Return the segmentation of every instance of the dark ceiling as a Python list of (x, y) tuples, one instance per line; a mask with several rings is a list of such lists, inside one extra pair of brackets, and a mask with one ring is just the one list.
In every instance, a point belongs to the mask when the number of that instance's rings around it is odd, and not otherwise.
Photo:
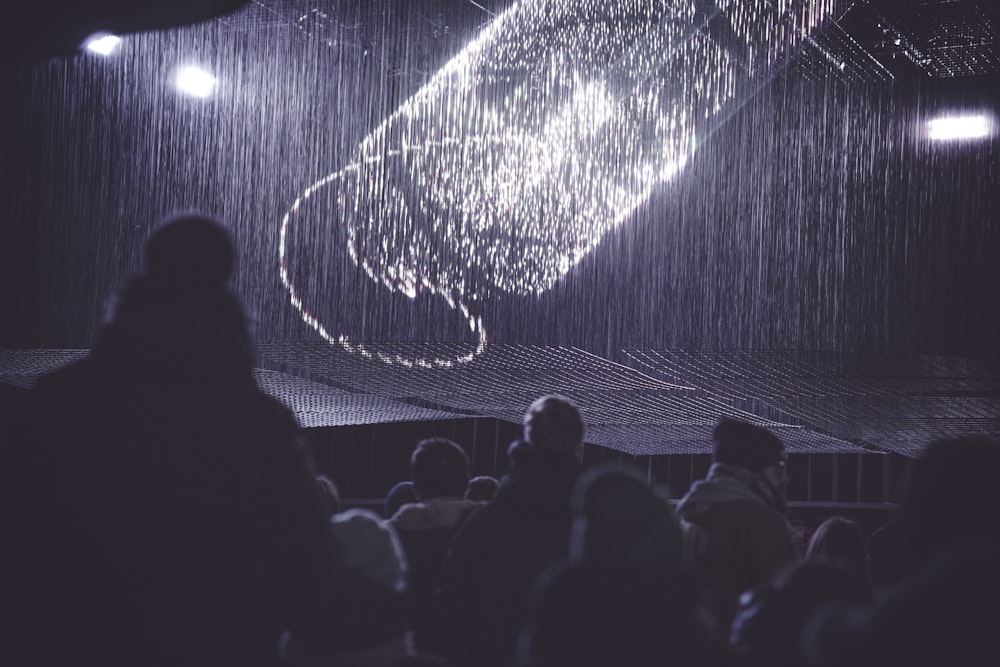
[[(420, 345), (449, 345), (449, 332), (413, 333), (406, 305), (389, 301), (390, 318), (408, 323), (400, 338), (373, 325), (358, 335), (382, 342), (380, 362), (328, 346), (287, 315), (276, 286), (246, 269), (237, 284), (258, 322), (261, 385), (290, 405), (307, 427), (481, 415), (515, 420), (534, 394), (560, 389), (584, 406), (593, 442), (636, 454), (707, 451), (710, 423), (723, 412), (771, 426), (799, 452), (894, 451), (913, 456), (929, 439), (974, 433), (1000, 435), (1000, 304), (997, 141), (934, 152), (905, 138), (907, 128), (930, 111), (968, 105), (1000, 112), (1000, 3), (985, 0), (844, 2), (841, 18), (811, 38), (774, 84), (732, 119), (689, 167), (684, 181), (658, 196), (630, 229), (612, 233), (598, 258), (580, 263), (577, 278), (528, 303), (500, 299), (488, 352), (462, 368), (426, 370), (384, 361), (413, 358)], [(422, 83), (508, 2), (502, 0), (177, 2), (91, 2), (23, 4), (15, 40), (3, 44), (4, 78), (17, 92), (3, 101), (4, 259), (0, 382), (24, 387), (41, 372), (81, 354), (96, 330), (100, 302), (138, 264), (137, 251), (153, 219), (180, 205), (197, 205), (225, 218), (246, 219), (239, 233), (249, 259), (271, 263), (274, 224), (291, 199), (339, 157)], [(192, 114), (125, 79), (126, 74), (199, 47), (231, 70), (266, 79), (268, 58), (294, 63), (282, 81)], [(136, 35), (135, 46), (110, 75), (75, 51), (82, 37), (100, 31)], [(370, 289), (343, 278), (336, 288), (357, 293), (358, 320), (376, 310)], [(312, 121), (348, 127), (334, 138), (314, 137), (306, 126)], [(249, 131), (225, 114), (258, 118)], [(232, 194), (231, 179), (256, 184)], [(353, 80), (367, 80), (365, 91), (349, 90)], [(666, 237), (661, 220), (678, 220)], [(282, 106), (282, 95), (303, 99)]]

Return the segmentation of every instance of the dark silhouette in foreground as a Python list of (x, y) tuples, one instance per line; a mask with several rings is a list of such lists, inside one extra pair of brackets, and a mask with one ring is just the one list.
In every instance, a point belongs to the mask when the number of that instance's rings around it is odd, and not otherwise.
[(297, 441), (298, 426), (290, 412), (258, 389), (253, 376), (253, 356), (241, 304), (226, 286), (235, 259), (228, 232), (218, 223), (197, 215), (171, 220), (154, 233), (146, 246), (146, 271), (125, 285), (88, 358), (41, 378), (29, 393), (4, 456), (5, 511), (18, 507), (10, 520), (4, 603), (11, 637), (4, 647), (16, 657), (10, 664), (194, 665), (261, 664), (273, 657), (283, 627), (301, 627), (305, 635), (335, 577), (336, 549), (308, 462)]
[(566, 557), (569, 544), (571, 489), (580, 473), (583, 447), (583, 421), (572, 401), (552, 394), (534, 401), (524, 418), (524, 442), (516, 442), (509, 450), (510, 468), (503, 477), (494, 500), (474, 512), (458, 532), (444, 564), (438, 597), (440, 626), (437, 632), (437, 651), (457, 667), (498, 667), (512, 660), (534, 579), (548, 566)]
[(886, 594), (874, 607), (863, 611), (843, 610), (832, 612), (816, 622), (808, 636), (815, 665), (874, 667), (888, 664), (915, 665), (994, 665), (1000, 663), (1000, 652), (994, 636), (999, 618), (995, 605), (1000, 596), (1000, 531), (996, 518), (1000, 513), (1000, 496), (995, 489), (995, 474), (1000, 465), (1000, 442), (977, 438), (932, 442), (914, 464), (904, 498), (902, 518), (909, 559), (915, 570)]
[(573, 527), (568, 558), (550, 568), (536, 581), (533, 598), (519, 644), (519, 665), (526, 667), (577, 667), (627, 665), (634, 667), (713, 665), (721, 657), (713, 651), (711, 627), (704, 625), (694, 581), (682, 570), (682, 535), (679, 523), (666, 501), (666, 493), (648, 485), (639, 472), (631, 468), (601, 467), (584, 472), (573, 491)]

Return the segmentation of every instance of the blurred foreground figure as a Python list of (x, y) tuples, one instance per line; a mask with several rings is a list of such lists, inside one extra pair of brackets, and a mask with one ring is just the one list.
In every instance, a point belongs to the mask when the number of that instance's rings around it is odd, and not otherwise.
[(12, 513), (4, 590), (10, 640), (3, 643), (11, 664), (192, 665), (260, 665), (274, 656), (282, 628), (301, 625), (305, 636), (329, 588), (337, 559), (334, 539), (308, 463), (296, 440), (298, 428), (291, 413), (259, 390), (252, 375), (253, 357), (241, 304), (226, 287), (235, 259), (228, 232), (215, 221), (194, 215), (172, 219), (155, 231), (145, 248), (146, 271), (127, 283), (88, 358), (43, 377), (29, 393), (4, 456), (5, 512)]
[(902, 517), (907, 556), (915, 568), (870, 609), (859, 612), (848, 610), (832, 612), (814, 624), (809, 637), (814, 665), (877, 667), (889, 664), (910, 665), (1000, 665), (1000, 649), (994, 636), (1000, 619), (996, 604), (1000, 596), (1000, 529), (996, 520), (1000, 510), (1000, 496), (995, 489), (995, 474), (1000, 465), (1000, 442), (975, 437), (933, 442), (915, 462), (904, 497)]
[(584, 423), (575, 405), (563, 396), (547, 395), (533, 402), (524, 418), (524, 441), (515, 442), (508, 451), (510, 467), (502, 479), (493, 501), (474, 511), (455, 537), (443, 567), (438, 599), (440, 608), (437, 650), (455, 667), (499, 667), (512, 661), (534, 581), (548, 566), (567, 557), (571, 521), (570, 493), (582, 469)]
[(572, 495), (573, 526), (567, 559), (548, 569), (535, 583), (533, 598), (519, 644), (518, 666), (523, 667), (603, 667), (615, 664), (636, 667), (687, 667), (721, 665), (719, 638), (713, 638), (700, 610), (695, 584), (682, 568), (682, 535), (679, 523), (666, 501), (666, 490), (651, 487), (637, 469), (614, 465), (589, 469), (578, 480)]
[(723, 417), (713, 432), (713, 463), (705, 480), (695, 482), (677, 507), (685, 532), (685, 549), (687, 558), (711, 597), (712, 605), (722, 627), (730, 626), (742, 593), (765, 582), (797, 559), (788, 524), (784, 516), (786, 505), (785, 490), (789, 481), (786, 470), (787, 454), (778, 438), (763, 428)]

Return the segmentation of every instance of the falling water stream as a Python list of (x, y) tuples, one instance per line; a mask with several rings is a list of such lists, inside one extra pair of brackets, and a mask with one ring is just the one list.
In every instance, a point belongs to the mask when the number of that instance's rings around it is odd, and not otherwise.
[[(485, 342), (575, 346), (612, 359), (623, 348), (786, 349), (983, 354), (994, 352), (1000, 313), (993, 290), (1000, 284), (997, 141), (943, 147), (929, 143), (920, 128), (927, 117), (957, 99), (979, 106), (996, 102), (987, 88), (845, 77), (834, 66), (806, 71), (795, 65), (804, 38), (836, 11), (834, 2), (731, 2), (707, 16), (688, 3), (550, 1), (482, 7), (464, 2), (374, 3), (362, 10), (331, 2), (253, 3), (237, 15), (188, 27), (127, 37), (110, 57), (92, 55), (3, 69), (2, 203), (3, 315), (1, 347), (88, 347), (109, 294), (141, 265), (141, 245), (156, 220), (178, 209), (201, 209), (231, 224), (242, 260), (234, 284), (249, 307), (257, 340), (319, 340), (319, 329), (333, 341), (461, 341), (474, 354)], [(172, 84), (176, 68), (194, 63), (214, 73), (217, 88), (205, 99), (180, 95)], [(720, 36), (720, 15), (731, 30)]]

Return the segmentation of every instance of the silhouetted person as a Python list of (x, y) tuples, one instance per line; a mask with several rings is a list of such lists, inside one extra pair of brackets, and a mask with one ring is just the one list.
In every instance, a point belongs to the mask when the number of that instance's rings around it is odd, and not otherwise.
[(519, 664), (552, 667), (578, 667), (615, 665), (644, 666), (710, 664), (707, 629), (702, 625), (693, 581), (682, 571), (682, 532), (663, 491), (650, 487), (639, 473), (632, 468), (600, 467), (584, 472), (573, 491), (573, 527), (567, 560), (547, 569), (536, 582), (533, 598), (519, 644)]
[(787, 455), (780, 440), (764, 428), (723, 417), (713, 431), (713, 463), (705, 480), (695, 482), (676, 509), (684, 524), (687, 558), (711, 597), (712, 605), (721, 626), (727, 627), (731, 622), (741, 593), (765, 582), (797, 559), (789, 527), (784, 515), (786, 504), (785, 491), (788, 481), (786, 469)]
[(468, 485), (468, 457), (459, 445), (445, 438), (432, 438), (420, 441), (412, 454), (410, 465), (413, 491), (417, 502), (403, 505), (388, 521), (396, 530), (408, 560), (410, 592), (413, 598), (412, 622), (415, 645), (419, 651), (426, 652), (432, 647), (428, 637), (434, 626), (432, 599), (446, 553), (454, 535), (464, 521), (481, 503), (463, 498)]
[(861, 606), (871, 602), (872, 594), (866, 580), (841, 562), (814, 558), (797, 563), (775, 577), (774, 581), (762, 585), (743, 594), (732, 627), (730, 639), (734, 655), (740, 667), (802, 667), (808, 663), (802, 644), (803, 630), (816, 612), (832, 604)]
[(492, 500), (499, 485), (499, 480), (490, 476), (477, 476), (469, 480), (468, 487), (465, 496), (467, 500), (488, 501)]
[(549, 395), (534, 401), (524, 419), (524, 440), (509, 448), (510, 468), (503, 476), (493, 501), (476, 510), (457, 534), (445, 563), (439, 595), (442, 625), (439, 629), (443, 654), (457, 667), (490, 667), (503, 665), (513, 658), (533, 581), (547, 566), (566, 557), (569, 544), (571, 489), (580, 473), (583, 448), (583, 421), (575, 405), (564, 397)]
[(195, 665), (258, 664), (274, 655), (282, 628), (311, 623), (330, 584), (337, 553), (308, 463), (297, 442), (298, 427), (291, 413), (257, 388), (253, 375), (253, 356), (241, 305), (226, 286), (235, 259), (228, 233), (220, 224), (197, 215), (171, 220), (152, 235), (145, 249), (146, 272), (128, 282), (87, 358), (41, 378), (30, 392), (17, 426), (15, 444), (4, 462), (4, 493), (14, 493), (21, 508), (11, 526), (9, 555), (16, 562), (15, 582), (5, 588), (5, 603), (15, 605), (15, 644), (4, 643), (17, 656), (10, 664)]
[(1000, 651), (994, 638), (1000, 615), (995, 604), (1000, 597), (1000, 530), (996, 519), (1000, 512), (1000, 498), (995, 485), (996, 470), (1000, 468), (1000, 442), (977, 438), (968, 438), (933, 442), (914, 463), (903, 499), (903, 519), (908, 550), (915, 568), (913, 573), (887, 593), (872, 609), (863, 613), (832, 614), (818, 626), (813, 637), (818, 657), (815, 664), (872, 667), (889, 664), (912, 665), (1000, 665)]
[(857, 523), (847, 518), (838, 516), (830, 518), (820, 524), (810, 538), (806, 552), (806, 559), (824, 559), (838, 562), (852, 570), (864, 582), (869, 582), (867, 549), (863, 532)]

